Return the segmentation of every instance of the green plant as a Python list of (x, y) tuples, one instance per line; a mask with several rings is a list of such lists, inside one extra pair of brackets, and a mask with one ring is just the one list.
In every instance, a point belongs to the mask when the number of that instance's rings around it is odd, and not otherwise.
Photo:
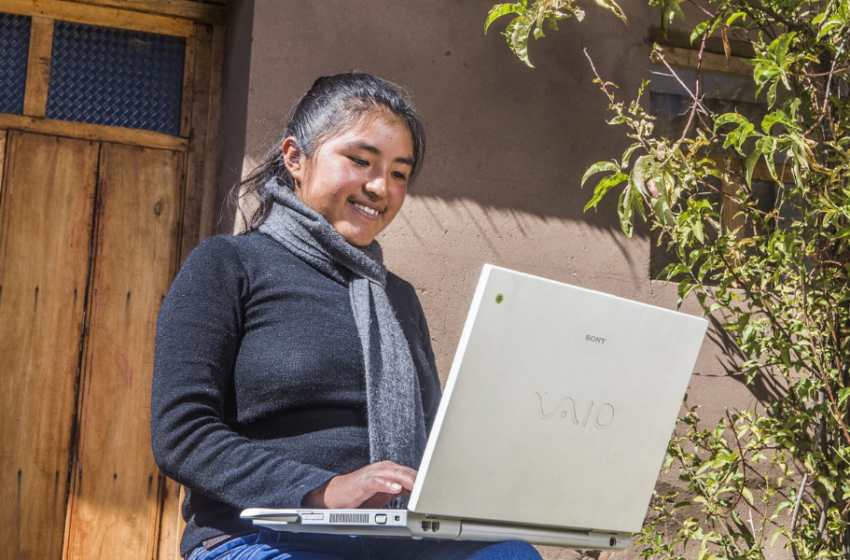
[[(682, 85), (692, 94), (688, 123), (677, 138), (654, 136), (654, 119), (640, 103), (648, 82), (644, 82), (633, 102), (615, 100), (614, 85), (596, 75), (596, 81), (610, 101), (611, 125), (624, 127), (632, 143), (618, 158), (591, 165), (581, 183), (603, 172), (585, 209), (593, 208), (616, 187), (621, 228), (630, 238), (639, 215), (677, 258), (661, 275), (678, 283), (679, 303), (692, 296), (722, 325), (740, 355), (738, 374), (749, 383), (767, 383), (778, 390), (755, 410), (728, 411), (716, 426), (703, 427), (696, 407), (687, 409), (669, 446), (664, 469), (676, 469), (683, 484), (681, 491), (656, 496), (648, 522), (637, 540), (643, 555), (660, 558), (762, 558), (769, 547), (787, 546), (796, 558), (850, 557), (850, 260), (847, 249), (850, 238), (850, 54), (850, 3), (846, 0), (688, 0), (701, 16), (690, 36), (702, 64), (708, 37), (719, 37), (729, 58), (731, 37), (752, 45), (753, 80), (769, 111), (756, 123), (737, 113), (713, 114), (703, 103), (699, 82)], [(505, 34), (512, 50), (528, 65), (528, 36), (541, 37), (543, 23), (584, 14), (573, 1), (523, 0), (493, 7), (486, 25), (507, 14), (513, 18)], [(775, 182), (775, 205), (765, 211), (753, 191), (753, 171), (763, 164)], [(648, 0), (661, 9), (662, 29), (683, 15), (679, 0)], [(625, 16), (613, 0), (595, 0), (625, 21)], [(655, 46), (651, 55), (677, 76), (665, 59), (665, 49)]]

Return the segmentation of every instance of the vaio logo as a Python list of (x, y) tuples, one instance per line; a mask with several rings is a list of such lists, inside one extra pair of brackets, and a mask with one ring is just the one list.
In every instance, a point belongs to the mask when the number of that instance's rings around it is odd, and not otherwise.
[(590, 402), (585, 411), (581, 423), (579, 420), (579, 412), (578, 407), (572, 398), (566, 397), (560, 400), (557, 404), (550, 412), (546, 412), (543, 401), (543, 396), (539, 393), (535, 392), (538, 398), (539, 407), (538, 412), (541, 420), (548, 420), (557, 416), (563, 419), (569, 417), (573, 424), (577, 426), (585, 427), (592, 416), (593, 416), (595, 426), (599, 429), (605, 429), (613, 422), (615, 411), (614, 407), (609, 403), (605, 403), (596, 409), (595, 415), (593, 415), (594, 407), (594, 401)]

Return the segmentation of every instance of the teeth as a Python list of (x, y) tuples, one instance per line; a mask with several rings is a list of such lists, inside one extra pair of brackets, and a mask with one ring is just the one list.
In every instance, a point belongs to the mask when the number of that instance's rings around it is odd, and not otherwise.
[(369, 214), (373, 216), (377, 216), (380, 212), (379, 211), (365, 206), (360, 204), (354, 203), (354, 205)]

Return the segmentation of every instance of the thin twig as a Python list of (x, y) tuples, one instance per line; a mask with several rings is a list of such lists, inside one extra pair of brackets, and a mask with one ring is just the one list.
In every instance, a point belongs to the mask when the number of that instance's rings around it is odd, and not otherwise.
[(803, 77), (821, 77), (830, 76), (842, 73), (850, 69), (850, 65), (840, 69), (831, 70), (827, 72), (817, 73), (791, 73), (791, 75)]
[[(795, 505), (792, 514), (790, 528), (792, 551), (795, 559), (799, 557), (797, 551), (793, 538), (793, 533), (796, 527), (800, 507), (805, 489), (807, 485), (809, 473), (805, 472), (795, 501)], [(813, 444), (813, 452), (817, 452), (825, 422), (825, 417), (821, 413), (821, 417)], [(819, 404), (823, 404), (823, 394), (819, 393)]]
[[(828, 109), (828, 119), (830, 123), (831, 138), (835, 138), (835, 127), (832, 116), (831, 106), (829, 103), (829, 94), (836, 65), (846, 42), (846, 41), (839, 47), (835, 55), (828, 79), (824, 95), (824, 101), (823, 105), (825, 109)], [(824, 137), (824, 142), (827, 140)]]
[[(601, 78), (588, 52), (586, 47), (582, 47), (583, 52), (588, 60), (592, 70), (598, 81), (602, 90), (608, 98), (611, 104), (611, 109), (619, 113), (617, 114), (622, 114), (622, 109), (617, 107), (614, 96), (608, 91), (605, 81)], [(638, 133), (635, 137), (643, 146), (649, 152), (649, 146), (647, 142), (643, 137), (641, 133)]]
[(616, 102), (614, 98), (608, 91), (606, 86), (606, 82), (601, 78), (588, 52), (586, 47), (582, 47), (584, 53), (589, 62), (593, 72), (596, 77), (600, 81), (601, 88), (609, 99), (612, 104)]
[(655, 47), (652, 54), (656, 56), (671, 73), (672, 77), (681, 85), (701, 111), (707, 114), (712, 114), (699, 100), (695, 95), (681, 79), (672, 67), (667, 62), (664, 57), (662, 48), (655, 45)]
[(728, 409), (726, 409), (725, 414), (730, 423), (730, 427), (734, 436), (739, 452), (742, 475), (741, 489), (732, 504), (721, 513), (721, 515), (726, 515), (736, 507), (740, 500), (743, 494), (743, 490), (746, 486), (746, 461), (744, 457), (744, 453), (734, 425), (734, 423), (729, 413)]
[(687, 0), (698, 9), (713, 19), (716, 18), (716, 14), (713, 14), (704, 7), (693, 0)]
[[(698, 55), (697, 74), (695, 84), (695, 98), (699, 98), (700, 90), (701, 75), (703, 55), (708, 35), (706, 31), (703, 35), (700, 49)], [(691, 105), (691, 109), (687, 123), (683, 130), (681, 137), (674, 145), (673, 150), (677, 149), (680, 144), (685, 140), (688, 131), (693, 121), (697, 108), (697, 103), (696, 101)]]

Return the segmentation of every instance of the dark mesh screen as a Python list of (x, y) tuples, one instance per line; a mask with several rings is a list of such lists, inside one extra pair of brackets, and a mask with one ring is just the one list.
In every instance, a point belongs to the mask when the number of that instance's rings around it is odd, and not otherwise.
[(53, 39), (50, 81), (46, 114), (47, 118), (149, 130), (174, 135), (178, 135), (181, 105), (185, 38), (56, 21)]
[(30, 17), (0, 13), (0, 113), (22, 114), (23, 110), (30, 32)]

